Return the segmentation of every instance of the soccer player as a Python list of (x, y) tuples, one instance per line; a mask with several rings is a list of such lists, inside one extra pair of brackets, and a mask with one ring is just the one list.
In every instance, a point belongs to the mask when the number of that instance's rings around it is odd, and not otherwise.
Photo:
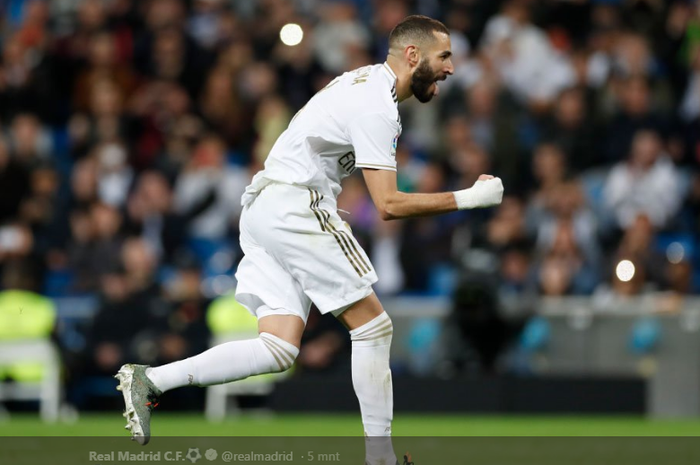
[(494, 206), (501, 202), (504, 188), (500, 179), (483, 174), (473, 187), (455, 192), (406, 194), (397, 190), (395, 150), (402, 128), (397, 103), (414, 96), (424, 104), (440, 93), (437, 83), (453, 73), (449, 32), (441, 22), (424, 16), (408, 16), (390, 34), (387, 62), (347, 72), (333, 80), (300, 110), (274, 145), (262, 171), (257, 173), (243, 195), (240, 225), (240, 242), (245, 255), (238, 268), (236, 299), (258, 317), (259, 338), (225, 343), (196, 356), (159, 367), (125, 364), (117, 374), (126, 405), (127, 428), (142, 445), (149, 441), (151, 410), (163, 392), (186, 385), (205, 386), (230, 382), (254, 375), (288, 370), (295, 360), (312, 302), (322, 314), (332, 313), (349, 329), (352, 342), (352, 383), (360, 404), (367, 446), (366, 459), (368, 465), (397, 463), (390, 440), (371, 440), (391, 437), (393, 393), (389, 359), (393, 325), (371, 287), (378, 280), (369, 258), (338, 214), (336, 200), (344, 178), (360, 167), (370, 194), (382, 220), (446, 213), (458, 210)]

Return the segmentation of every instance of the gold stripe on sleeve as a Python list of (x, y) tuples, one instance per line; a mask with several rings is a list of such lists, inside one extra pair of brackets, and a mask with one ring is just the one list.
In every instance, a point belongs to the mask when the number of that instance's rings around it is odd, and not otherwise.
[(388, 169), (395, 171), (396, 171), (396, 167), (389, 165), (378, 164), (362, 163), (357, 163), (357, 161), (355, 167), (361, 167), (359, 168), (365, 167), (369, 168)]

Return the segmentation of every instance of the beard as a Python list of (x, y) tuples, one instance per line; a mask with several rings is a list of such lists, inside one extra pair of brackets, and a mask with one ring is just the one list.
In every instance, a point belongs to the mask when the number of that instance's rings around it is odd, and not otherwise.
[(428, 59), (423, 59), (419, 64), (415, 71), (411, 76), (410, 87), (414, 96), (422, 103), (427, 103), (432, 99), (434, 95), (430, 88), (435, 81), (436, 77), (428, 63)]

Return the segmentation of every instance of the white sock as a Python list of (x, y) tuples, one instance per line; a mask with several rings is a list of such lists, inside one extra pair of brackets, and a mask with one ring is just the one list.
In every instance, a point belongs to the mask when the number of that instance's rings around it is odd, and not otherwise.
[(163, 392), (179, 387), (190, 385), (201, 386), (206, 386), (225, 383), (246, 378), (253, 375), (285, 371), (291, 367), (299, 352), (295, 346), (269, 333), (261, 333), (259, 337), (255, 339), (228, 342), (214, 347), (196, 356), (180, 361), (157, 367), (147, 369), (146, 374), (156, 386)]
[(360, 327), (350, 331), (352, 343), (352, 375), (354, 389), (359, 401), (366, 438), (366, 458), (368, 464), (385, 463), (389, 465), (395, 465), (396, 459), (391, 441), (391, 423), (393, 416), (393, 390), (391, 374), (389, 365), (390, 349), (393, 332), (393, 325), (387, 313), (383, 313), (371, 321)]

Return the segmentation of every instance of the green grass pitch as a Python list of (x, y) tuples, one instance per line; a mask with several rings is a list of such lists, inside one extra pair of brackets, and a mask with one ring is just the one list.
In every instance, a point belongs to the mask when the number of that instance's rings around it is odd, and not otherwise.
[[(247, 415), (229, 418), (220, 423), (208, 423), (201, 414), (180, 414), (157, 411), (152, 424), (153, 440), (144, 448), (129, 440), (120, 411), (109, 414), (84, 414), (74, 423), (42, 424), (36, 415), (14, 415), (10, 421), (0, 422), (0, 447), (9, 465), (33, 465), (45, 463), (56, 465), (115, 465), (124, 461), (109, 453), (162, 454), (160, 461), (171, 459), (189, 464), (185, 455), (195, 448), (203, 453), (219, 452), (218, 463), (224, 463), (224, 451), (238, 453), (283, 451), (290, 454), (292, 464), (315, 463), (358, 465), (364, 462), (364, 443), (360, 415), (316, 414)], [(562, 465), (658, 465), (662, 463), (677, 465), (697, 465), (700, 461), (700, 420), (651, 421), (641, 417), (617, 416), (518, 416), (412, 415), (399, 413), (395, 416), (393, 446), (397, 452), (410, 451), (416, 465)], [(129, 459), (134, 463), (157, 463), (146, 457), (140, 461)], [(217, 463), (210, 457), (197, 463)], [(89, 457), (94, 452), (107, 455)]]
[[(460, 415), (421, 415), (400, 413), (395, 416), (394, 435), (399, 436), (669, 436), (700, 436), (700, 420), (649, 420), (642, 417), (618, 416), (482, 416)], [(208, 423), (202, 414), (177, 414), (166, 412), (155, 412), (152, 427), (154, 436), (362, 436), (362, 429), (359, 414), (294, 414), (246, 415), (238, 417), (230, 417), (221, 423)], [(120, 412), (95, 414), (83, 414), (76, 422), (68, 423), (44, 424), (33, 414), (15, 414), (8, 420), (0, 421), (0, 436), (118, 436), (127, 434), (123, 429), (124, 422)]]

